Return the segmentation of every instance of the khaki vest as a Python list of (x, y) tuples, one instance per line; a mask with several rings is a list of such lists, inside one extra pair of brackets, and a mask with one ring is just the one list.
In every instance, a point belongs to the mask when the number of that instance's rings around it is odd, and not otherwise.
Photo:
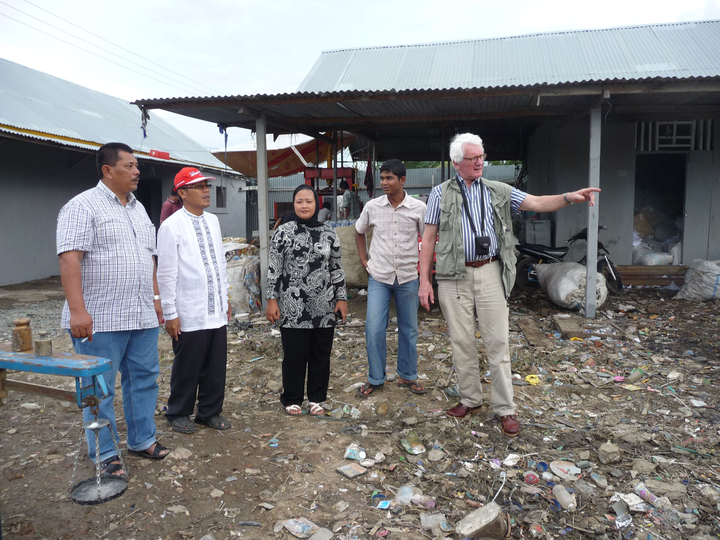
[[(456, 177), (443, 183), (441, 188), (440, 221), (438, 229), (438, 243), (436, 247), (436, 279), (456, 280), (466, 278), (465, 257), (461, 221), (463, 201)], [(489, 181), (483, 178), (482, 183), (489, 188), (494, 215), (494, 227), (498, 242), (499, 258), (502, 265), (502, 277), (506, 299), (515, 283), (516, 263), (512, 230), (511, 205), (511, 187), (501, 182)]]

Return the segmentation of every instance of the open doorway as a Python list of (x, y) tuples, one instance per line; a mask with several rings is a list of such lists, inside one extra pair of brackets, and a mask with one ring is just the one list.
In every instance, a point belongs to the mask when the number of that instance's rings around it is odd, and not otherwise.
[[(685, 153), (648, 153), (637, 155), (636, 166), (634, 212), (635, 210), (633, 264), (680, 264), (682, 255), (681, 250), (683, 237), (687, 157)], [(643, 262), (642, 256), (649, 260)]]

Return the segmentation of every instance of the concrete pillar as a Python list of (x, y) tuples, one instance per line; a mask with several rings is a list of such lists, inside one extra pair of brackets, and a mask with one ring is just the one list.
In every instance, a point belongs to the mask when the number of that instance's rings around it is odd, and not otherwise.
[[(586, 271), (586, 284), (585, 315), (588, 319), (596, 317), (597, 257), (598, 225), (599, 213), (599, 197), (596, 197), (596, 206), (588, 206), (587, 254)], [(591, 110), (590, 119), (590, 142), (589, 165), (589, 187), (600, 187), (601, 128), (601, 108), (597, 107)]]
[(270, 234), (268, 216), (268, 177), (266, 131), (266, 113), (262, 112), (256, 121), (257, 161), (258, 199), (258, 207), (259, 235), (260, 245), (259, 249), (261, 272), (261, 285), (263, 307), (265, 307), (267, 299), (266, 294), (266, 289), (268, 265), (268, 250)]

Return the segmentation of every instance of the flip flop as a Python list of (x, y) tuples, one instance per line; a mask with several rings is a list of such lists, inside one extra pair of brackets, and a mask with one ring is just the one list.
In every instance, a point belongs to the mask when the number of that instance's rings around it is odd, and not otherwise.
[(168, 420), (168, 423), (175, 432), (186, 434), (191, 434), (196, 432), (197, 428), (191, 421), (189, 417), (179, 417), (172, 420), (173, 421)]
[(232, 427), (230, 422), (219, 414), (208, 419), (195, 418), (195, 423), (203, 425), (219, 430), (224, 430), (228, 429)]
[(427, 389), (423, 388), (415, 381), (410, 381), (406, 382), (398, 382), (397, 387), (406, 388), (415, 394), (421, 395), (429, 393)]
[(377, 385), (372, 384), (368, 382), (363, 384), (357, 388), (357, 393), (359, 397), (366, 398), (372, 395), (376, 390), (380, 390), (384, 388), (384, 383)]
[(147, 449), (140, 451), (132, 450), (128, 450), (128, 454), (131, 455), (147, 459), (160, 460), (164, 459), (170, 452), (162, 454), (162, 452), (169, 449), (165, 447), (158, 442), (156, 442), (153, 451), (151, 452)]

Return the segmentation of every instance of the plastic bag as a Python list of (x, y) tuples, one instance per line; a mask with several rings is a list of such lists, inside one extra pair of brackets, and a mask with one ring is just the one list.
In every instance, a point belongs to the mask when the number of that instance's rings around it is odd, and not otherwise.
[(710, 300), (720, 298), (720, 261), (709, 261), (700, 259), (696, 259), (690, 265), (685, 275), (685, 284), (675, 298), (696, 301)]
[(227, 263), (227, 277), (228, 281), (230, 302), (234, 312), (247, 312), (254, 313), (261, 310), (260, 297), (260, 260), (258, 256), (250, 257), (243, 256), (236, 260), (232, 260)]
[[(583, 309), (585, 302), (586, 276), (586, 267), (575, 262), (565, 262), (549, 264), (536, 264), (535, 268), (540, 286), (548, 295), (554, 304), (570, 309)], [(602, 274), (597, 274), (596, 301), (597, 309), (605, 302), (608, 293), (605, 279)]]

